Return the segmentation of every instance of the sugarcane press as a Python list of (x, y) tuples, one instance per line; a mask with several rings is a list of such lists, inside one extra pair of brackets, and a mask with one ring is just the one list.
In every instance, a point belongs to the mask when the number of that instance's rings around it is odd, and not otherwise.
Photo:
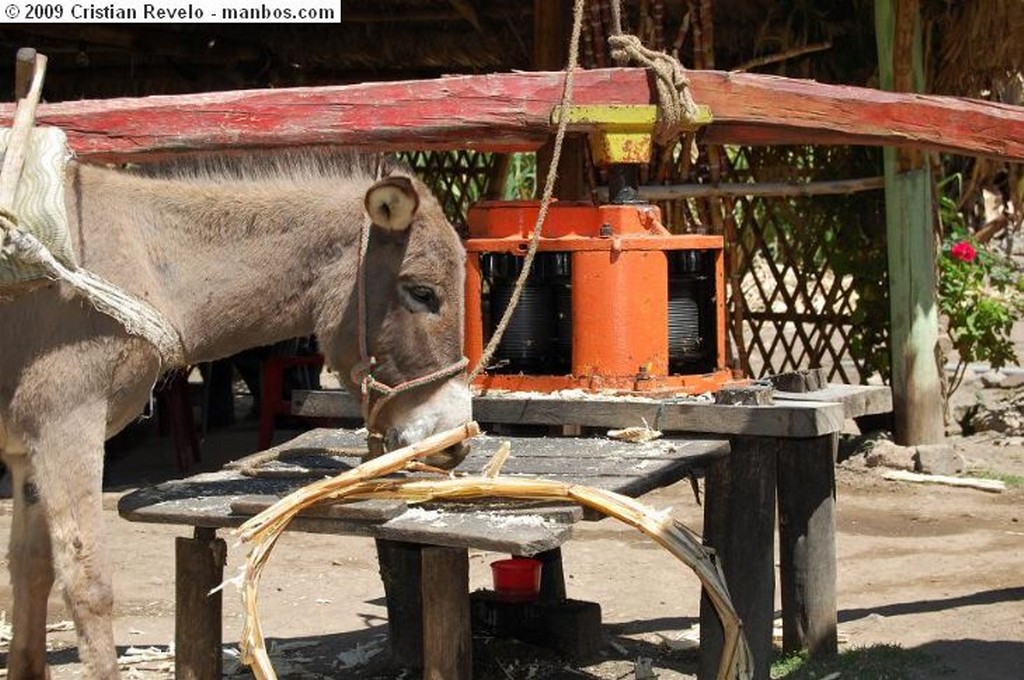
[[(654, 107), (590, 107), (570, 111), (570, 122), (587, 125), (594, 162), (609, 164), (610, 205), (556, 201), (551, 204), (539, 241), (536, 256), (515, 311), (487, 370), (475, 382), (479, 389), (552, 392), (565, 389), (604, 390), (647, 393), (702, 392), (713, 390), (733, 377), (726, 364), (723, 238), (717, 235), (672, 234), (662, 225), (659, 207), (638, 200), (636, 167), (649, 157)], [(508, 303), (520, 272), (540, 206), (536, 201), (478, 202), (468, 214), (466, 298), (466, 355), (475, 365)]]

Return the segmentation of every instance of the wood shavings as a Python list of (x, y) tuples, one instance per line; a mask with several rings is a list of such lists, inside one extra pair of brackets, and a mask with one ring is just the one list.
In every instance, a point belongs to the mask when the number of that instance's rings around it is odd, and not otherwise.
[(660, 438), (663, 433), (650, 427), (646, 420), (642, 419), (643, 426), (634, 426), (621, 429), (609, 430), (606, 435), (612, 439), (636, 443), (645, 443)]
[(121, 669), (125, 671), (128, 678), (152, 678), (154, 673), (167, 674), (167, 677), (173, 677), (175, 655), (173, 645), (169, 645), (167, 648), (151, 647), (130, 647), (117, 660)]

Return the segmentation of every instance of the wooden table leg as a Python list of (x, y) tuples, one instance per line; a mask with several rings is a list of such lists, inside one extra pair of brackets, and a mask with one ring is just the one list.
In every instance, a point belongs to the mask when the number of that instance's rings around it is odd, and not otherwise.
[(423, 668), (423, 611), (421, 589), (421, 544), (376, 539), (379, 568), (385, 591), (388, 620), (390, 655), (391, 664), (396, 667), (414, 669)]
[(472, 680), (472, 639), (469, 596), (469, 565), (467, 549), (430, 546), (422, 548), (422, 589), (424, 641), (423, 680)]
[[(774, 548), (777, 439), (739, 436), (732, 438), (730, 454), (714, 461), (707, 471), (706, 480), (704, 542), (715, 549), (724, 572), (733, 604), (740, 617), (753, 655), (755, 680), (768, 680), (772, 655), (772, 631), (774, 608)], [(704, 595), (701, 599), (700, 616), (701, 638), (698, 677), (704, 680), (716, 679), (723, 641), (723, 628), (710, 600)]]
[(210, 594), (211, 590), (222, 583), (227, 551), (225, 541), (216, 537), (215, 529), (196, 527), (193, 538), (176, 537), (176, 602), (175, 625), (175, 677), (181, 680), (220, 680), (222, 672), (222, 591)]
[(837, 624), (835, 514), (835, 460), (838, 444), (838, 432), (813, 438), (781, 440), (778, 467), (778, 483), (780, 550), (780, 574), (783, 617), (783, 648), (785, 652), (808, 651), (812, 657), (837, 654)]

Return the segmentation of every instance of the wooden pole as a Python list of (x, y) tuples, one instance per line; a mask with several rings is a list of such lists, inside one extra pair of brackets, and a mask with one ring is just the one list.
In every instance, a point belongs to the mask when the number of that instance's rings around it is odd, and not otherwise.
[[(939, 362), (937, 358), (938, 326), (936, 266), (936, 244), (933, 227), (932, 183), (928, 167), (920, 153), (886, 148), (883, 153), (886, 188), (886, 217), (891, 320), (890, 343), (896, 439), (900, 444), (911, 445), (941, 442), (944, 438), (943, 393)], [(918, 91), (923, 89), (922, 43), (918, 0), (876, 0), (875, 7), (880, 79), (882, 87), (889, 90)]]
[(5, 207), (13, 206), (22, 170), (28, 150), (28, 146), (45, 75), (47, 58), (30, 48), (22, 48), (17, 53), (16, 76), (16, 86), (19, 96), (11, 125), (11, 129), (0, 175), (0, 206)]

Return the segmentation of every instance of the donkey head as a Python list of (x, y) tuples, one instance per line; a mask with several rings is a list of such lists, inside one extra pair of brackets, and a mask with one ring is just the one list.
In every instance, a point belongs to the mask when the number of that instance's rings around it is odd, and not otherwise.
[[(398, 172), (378, 181), (365, 193), (365, 207), (372, 223), (361, 261), (362, 284), (356, 284), (356, 296), (362, 295), (361, 328), (364, 360), (352, 373), (352, 381), (364, 384), (364, 409), (370, 434), (371, 456), (409, 444), (426, 436), (467, 422), (471, 417), (471, 397), (463, 375), (464, 248), (438, 202), (417, 179)], [(464, 458), (469, 447), (458, 445), (427, 459), (432, 464), (451, 468)]]

